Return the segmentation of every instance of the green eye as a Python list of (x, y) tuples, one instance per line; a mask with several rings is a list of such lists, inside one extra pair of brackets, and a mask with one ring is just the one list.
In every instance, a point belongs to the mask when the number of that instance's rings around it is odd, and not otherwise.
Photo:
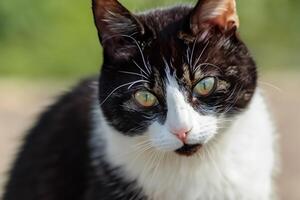
[(207, 77), (209, 78), (205, 78), (200, 81), (194, 88), (194, 93), (200, 96), (207, 96), (211, 94), (215, 88), (216, 84), (216, 79), (213, 77)]
[(150, 92), (144, 90), (140, 90), (135, 93), (134, 97), (137, 103), (144, 107), (147, 107), (148, 108), (156, 105), (158, 101), (156, 97)]

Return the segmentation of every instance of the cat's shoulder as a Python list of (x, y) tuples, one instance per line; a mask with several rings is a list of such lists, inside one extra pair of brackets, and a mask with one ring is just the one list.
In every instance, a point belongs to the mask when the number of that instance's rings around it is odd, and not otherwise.
[(87, 182), (87, 174), (89, 159), (88, 139), (90, 128), (90, 111), (96, 89), (96, 85), (95, 78), (90, 78), (82, 81), (69, 91), (58, 97), (56, 101), (44, 111), (38, 119), (33, 128), (26, 134), (23, 144), (19, 150), (18, 156), (14, 164), (15, 167), (9, 172), (10, 179), (6, 186), (6, 190), (4, 196), (4, 200), (17, 199), (39, 199), (40, 195), (47, 195), (48, 199), (78, 199), (83, 195), (86, 182)]
[(96, 98), (97, 84), (97, 78), (93, 77), (92, 78), (88, 78), (81, 81), (73, 87), (67, 92), (65, 92), (56, 98), (55, 102), (43, 110), (37, 121), (27, 135), (25, 139), (27, 144), (30, 144), (33, 139), (41, 139), (46, 142), (49, 143), (53, 142), (53, 137), (60, 136), (63, 140), (67, 141), (71, 138), (75, 138), (76, 134), (80, 139), (89, 130), (91, 129), (90, 124), (90, 111), (93, 103), (93, 99)]
[(43, 112), (46, 114), (50, 112), (56, 112), (56, 110), (70, 111), (71, 110), (80, 112), (84, 112), (91, 109), (90, 108), (91, 104), (96, 96), (98, 83), (96, 77), (91, 77), (82, 80), (66, 92), (65, 92), (59, 96), (55, 102), (50, 106), (48, 108), (46, 112)]

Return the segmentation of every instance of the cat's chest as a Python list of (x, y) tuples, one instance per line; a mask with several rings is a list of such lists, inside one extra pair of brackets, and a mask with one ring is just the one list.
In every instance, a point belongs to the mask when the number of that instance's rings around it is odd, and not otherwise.
[[(136, 182), (136, 188), (141, 188), (146, 199), (153, 200), (196, 200), (223, 199), (218, 197), (228, 196), (232, 188), (230, 181), (228, 179), (227, 174), (230, 174), (230, 166), (226, 166), (227, 162), (217, 159), (215, 155), (210, 155), (200, 151), (198, 156), (186, 157), (182, 157), (173, 152), (165, 154), (149, 150), (139, 151), (132, 151), (126, 152), (123, 147), (126, 146), (135, 146), (141, 142), (133, 140), (126, 140), (126, 136), (123, 136), (110, 129), (110, 134), (102, 135), (100, 138), (96, 137), (93, 138), (93, 144), (98, 146), (100, 141), (106, 141), (105, 148), (98, 148), (103, 153), (105, 153), (104, 159), (113, 166), (118, 166), (118, 176), (124, 178), (122, 179)], [(109, 129), (103, 123), (102, 128)], [(224, 150), (222, 155), (226, 157)], [(98, 155), (99, 151), (94, 152)]]
[[(156, 155), (149, 153), (143, 153), (142, 155), (138, 155), (123, 156), (117, 161), (114, 159), (115, 164), (120, 165), (119, 161), (123, 163), (120, 175), (125, 178), (136, 181), (138, 188), (142, 188), (144, 195), (150, 200), (194, 200), (225, 199), (230, 199), (230, 197), (236, 196), (236, 190), (240, 190), (237, 185), (233, 177), (241, 177), (236, 170), (230, 170), (234, 168), (229, 162), (228, 164), (223, 160), (221, 161), (214, 158), (214, 160), (206, 159), (204, 160), (199, 157), (178, 159), (177, 155), (171, 156)], [(134, 161), (134, 159), (138, 156), (140, 157)], [(125, 160), (128, 163), (124, 164)]]
[(234, 185), (233, 181), (229, 179), (224, 173), (224, 166), (221, 173), (219, 168), (213, 165), (207, 164), (208, 165), (196, 168), (180, 167), (169, 166), (170, 169), (167, 171), (162, 170), (151, 176), (151, 172), (150, 171), (147, 179), (146, 174), (139, 177), (139, 183), (142, 187), (147, 197), (152, 200), (164, 200), (168, 199), (177, 200), (196, 200), (219, 199), (223, 197), (228, 197), (232, 195), (233, 185)]

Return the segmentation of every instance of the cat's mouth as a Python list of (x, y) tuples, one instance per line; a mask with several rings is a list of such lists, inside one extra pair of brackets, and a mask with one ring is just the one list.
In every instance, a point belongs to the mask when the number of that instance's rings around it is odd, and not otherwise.
[(177, 154), (185, 156), (191, 156), (197, 152), (202, 146), (202, 144), (193, 144), (195, 145), (183, 144), (185, 145), (175, 151)]

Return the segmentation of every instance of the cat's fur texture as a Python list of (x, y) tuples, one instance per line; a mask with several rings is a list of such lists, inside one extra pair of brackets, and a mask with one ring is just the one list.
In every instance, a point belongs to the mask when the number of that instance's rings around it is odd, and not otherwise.
[[(256, 85), (257, 81), (256, 66), (245, 45), (240, 39), (237, 32), (239, 24), (234, 0), (200, 0), (195, 7), (181, 6), (164, 9), (159, 9), (135, 15), (131, 13), (116, 0), (93, 0), (93, 9), (95, 21), (104, 50), (104, 61), (99, 79), (86, 80), (63, 97), (43, 114), (36, 126), (29, 133), (14, 165), (4, 196), (4, 200), (96, 200), (100, 199), (115, 200), (139, 199), (160, 200), (267, 200), (273, 199), (273, 174), (275, 162), (274, 147), (274, 130), (262, 96)], [(140, 106), (134, 99), (134, 94), (139, 90), (149, 91), (157, 96), (157, 104), (149, 108)], [(213, 77), (216, 83), (211, 94), (205, 96), (196, 96), (194, 90), (196, 84), (207, 77)], [(178, 134), (184, 131), (184, 139)]]

